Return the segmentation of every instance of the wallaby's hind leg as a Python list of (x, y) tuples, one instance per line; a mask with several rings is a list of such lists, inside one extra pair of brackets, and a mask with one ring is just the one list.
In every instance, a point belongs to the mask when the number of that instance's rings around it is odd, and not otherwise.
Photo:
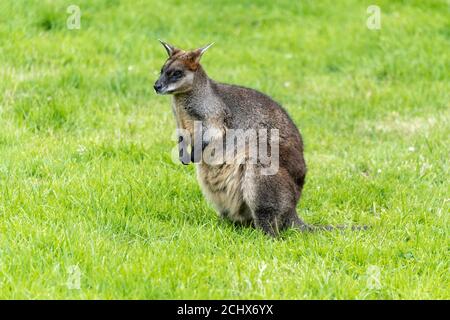
[(277, 209), (273, 208), (265, 207), (262, 206), (257, 208), (254, 212), (254, 217), (255, 215), (254, 222), (255, 226), (260, 229), (268, 235), (275, 237), (279, 232), (279, 228), (277, 218), (277, 213), (278, 215)]
[(245, 174), (243, 187), (244, 193), (244, 200), (251, 211), (255, 226), (271, 236), (275, 236), (284, 229), (293, 225), (297, 226), (302, 223), (295, 212), (295, 207), (300, 193), (297, 187), (285, 170), (281, 168), (277, 174), (273, 175), (264, 175), (254, 174), (258, 171), (254, 168), (248, 168)]
[(283, 218), (283, 225), (282, 229), (284, 230), (286, 229), (293, 228), (297, 229), (301, 231), (311, 231), (312, 227), (308, 224), (303, 221), (297, 214), (296, 210), (294, 208), (286, 214)]
[(260, 208), (255, 211), (255, 226), (263, 230), (267, 234), (271, 236), (276, 236), (280, 232), (290, 228), (294, 228), (303, 231), (311, 231), (315, 228), (307, 224), (299, 218), (296, 212), (295, 208), (288, 210), (285, 214), (281, 211), (276, 211), (271, 208)]

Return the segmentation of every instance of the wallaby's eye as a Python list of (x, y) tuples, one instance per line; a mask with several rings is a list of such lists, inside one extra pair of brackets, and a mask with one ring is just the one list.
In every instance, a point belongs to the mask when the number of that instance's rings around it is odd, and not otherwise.
[(171, 77), (173, 79), (177, 79), (182, 77), (183, 76), (183, 72), (180, 70), (176, 70), (172, 72)]

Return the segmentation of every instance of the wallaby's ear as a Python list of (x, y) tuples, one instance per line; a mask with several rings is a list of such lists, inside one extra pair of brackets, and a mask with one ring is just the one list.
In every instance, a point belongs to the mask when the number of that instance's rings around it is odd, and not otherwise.
[(192, 58), (194, 63), (198, 64), (204, 52), (205, 52), (215, 43), (213, 42), (208, 45), (201, 48), (197, 49), (193, 51), (192, 52)]
[(161, 44), (163, 45), (166, 50), (169, 57), (170, 57), (175, 53), (180, 50), (171, 45), (163, 41), (158, 39)]

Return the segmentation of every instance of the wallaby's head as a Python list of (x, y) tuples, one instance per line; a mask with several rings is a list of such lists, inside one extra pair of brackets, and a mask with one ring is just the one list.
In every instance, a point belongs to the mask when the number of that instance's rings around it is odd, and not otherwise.
[(199, 67), (200, 58), (203, 54), (212, 44), (201, 48), (189, 51), (181, 50), (160, 40), (161, 43), (166, 50), (169, 57), (168, 58), (162, 67), (160, 76), (153, 86), (157, 94), (173, 94), (186, 92), (191, 90), (193, 87), (195, 75)]

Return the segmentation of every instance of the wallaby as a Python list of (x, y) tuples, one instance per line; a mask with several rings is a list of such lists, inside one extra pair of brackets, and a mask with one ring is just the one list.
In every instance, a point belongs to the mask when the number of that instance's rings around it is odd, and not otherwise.
[[(200, 58), (211, 45), (191, 51), (184, 51), (160, 40), (169, 57), (162, 67), (160, 76), (153, 87), (157, 94), (173, 94), (173, 111), (179, 132), (187, 132), (187, 136), (180, 133), (179, 141), (180, 159), (183, 164), (196, 163), (198, 180), (204, 194), (212, 203), (220, 215), (235, 222), (253, 225), (271, 236), (275, 236), (282, 230), (292, 227), (305, 231), (320, 229), (332, 229), (332, 227), (315, 227), (307, 224), (298, 217), (296, 209), (305, 181), (307, 169), (304, 158), (302, 138), (296, 126), (283, 108), (268, 96), (255, 90), (239, 86), (219, 83), (209, 78), (200, 63)], [(270, 174), (262, 174), (262, 170), (267, 169), (268, 164), (261, 161), (250, 161), (248, 151), (238, 152), (226, 150), (225, 153), (241, 160), (236, 162), (207, 163), (202, 161), (195, 150), (200, 150), (201, 156), (210, 148), (220, 149), (231, 129), (242, 131), (253, 130), (258, 132), (262, 129), (278, 131), (277, 149), (279, 157), (277, 171)], [(195, 136), (195, 122), (202, 122), (202, 133), (199, 141)], [(190, 144), (191, 156), (187, 151)], [(273, 152), (274, 146), (267, 146)]]

